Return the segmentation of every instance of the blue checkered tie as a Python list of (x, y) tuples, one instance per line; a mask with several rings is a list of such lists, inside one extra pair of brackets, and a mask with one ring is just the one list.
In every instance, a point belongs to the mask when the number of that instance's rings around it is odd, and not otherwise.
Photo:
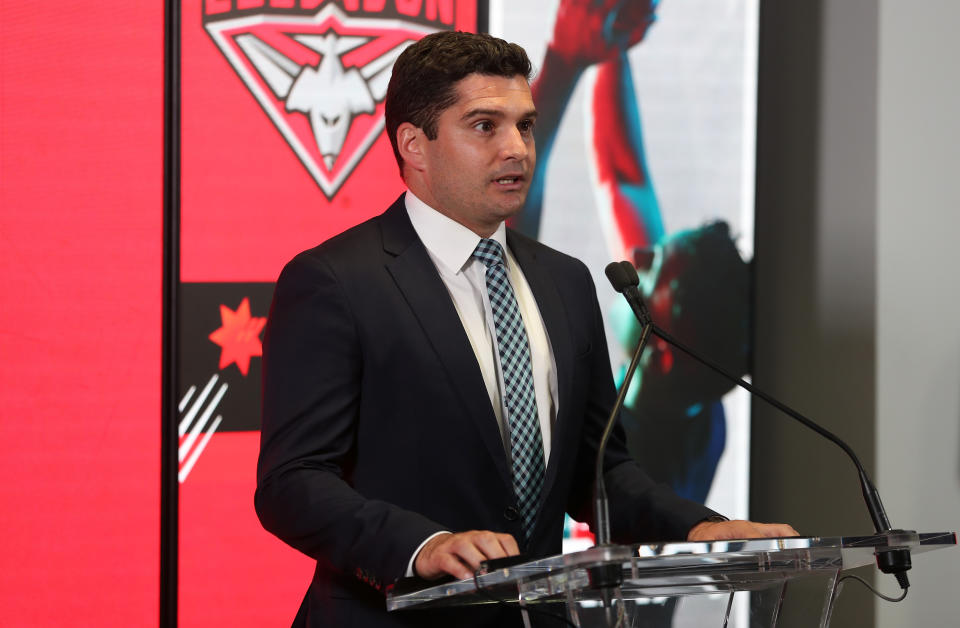
[(503, 248), (494, 239), (481, 239), (473, 254), (486, 265), (486, 283), (495, 325), (504, 389), (504, 398), (510, 434), (514, 489), (517, 497), (524, 533), (528, 540), (532, 530), (544, 480), (545, 470), (543, 448), (537, 408), (529, 344), (516, 299), (505, 269)]

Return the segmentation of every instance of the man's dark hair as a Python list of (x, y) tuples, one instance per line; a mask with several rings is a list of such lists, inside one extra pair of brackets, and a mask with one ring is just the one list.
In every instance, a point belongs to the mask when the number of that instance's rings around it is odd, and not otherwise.
[(437, 121), (442, 112), (454, 104), (458, 97), (455, 84), (469, 75), (478, 74), (511, 78), (520, 75), (529, 80), (533, 68), (524, 50), (520, 46), (489, 35), (452, 31), (444, 31), (428, 35), (405, 49), (395, 62), (387, 92), (385, 109), (386, 129), (402, 175), (403, 161), (398, 149), (396, 133), (401, 123), (408, 122), (421, 129), (431, 141), (437, 138)]

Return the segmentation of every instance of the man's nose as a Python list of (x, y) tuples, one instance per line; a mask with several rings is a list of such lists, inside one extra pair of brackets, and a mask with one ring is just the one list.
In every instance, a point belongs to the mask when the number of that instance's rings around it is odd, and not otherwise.
[(531, 135), (525, 135), (518, 129), (514, 127), (507, 130), (501, 148), (501, 152), (504, 159), (513, 159), (520, 160), (524, 159), (529, 155), (530, 149), (529, 143), (533, 141)]

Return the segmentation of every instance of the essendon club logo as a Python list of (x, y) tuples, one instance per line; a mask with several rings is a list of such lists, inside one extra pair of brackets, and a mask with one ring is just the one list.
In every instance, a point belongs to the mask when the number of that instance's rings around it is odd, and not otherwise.
[[(332, 199), (360, 162), (384, 128), (384, 100), (394, 61), (407, 46), (432, 32), (453, 27), (455, 0), (427, 0), (423, 2), (350, 2), (235, 2), (206, 0), (204, 8), (204, 28), (328, 199)], [(289, 7), (285, 9), (270, 8), (279, 4)], [(259, 8), (236, 8), (260, 4)]]

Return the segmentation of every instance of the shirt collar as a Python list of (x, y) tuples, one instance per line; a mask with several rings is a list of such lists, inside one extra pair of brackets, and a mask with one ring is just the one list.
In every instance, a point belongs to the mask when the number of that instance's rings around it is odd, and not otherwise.
[[(405, 196), (405, 204), (409, 218), (417, 234), (433, 258), (443, 265), (452, 273), (459, 273), (471, 259), (472, 254), (480, 240), (480, 236), (461, 224), (432, 208), (408, 190)], [(501, 222), (496, 231), (490, 238), (498, 241), (506, 252), (505, 224)]]

